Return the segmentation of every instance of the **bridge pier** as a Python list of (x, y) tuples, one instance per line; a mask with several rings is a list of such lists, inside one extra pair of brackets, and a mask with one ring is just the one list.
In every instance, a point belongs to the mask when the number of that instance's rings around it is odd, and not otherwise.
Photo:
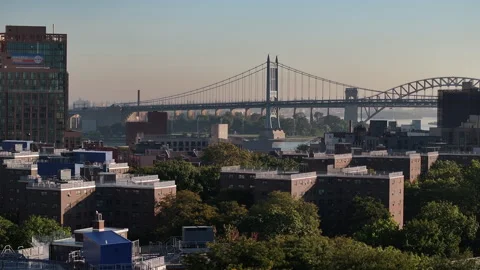
[(356, 100), (357, 102), (358, 96), (358, 89), (356, 88), (346, 88), (345, 91), (345, 99), (346, 101), (350, 101), (352, 102), (351, 106), (350, 104), (345, 106), (344, 111), (344, 120), (348, 122), (352, 120), (352, 123), (357, 123), (358, 119), (358, 105), (355, 105)]
[(191, 120), (195, 119), (195, 110), (188, 110), (187, 113), (187, 118)]
[(182, 111), (176, 110), (175, 112), (174, 110), (173, 118), (175, 119), (179, 117), (182, 113)]
[(314, 122), (313, 119), (314, 119), (313, 114), (313, 107), (311, 107), (310, 110), (310, 123), (312, 126)]

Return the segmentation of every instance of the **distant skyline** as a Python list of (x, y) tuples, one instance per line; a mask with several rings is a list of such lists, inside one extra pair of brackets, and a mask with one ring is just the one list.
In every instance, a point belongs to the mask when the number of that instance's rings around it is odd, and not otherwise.
[(400, 1), (378, 0), (323, 1), (317, 0), (277, 1), (214, 1), (210, 0), (160, 1), (151, 0), (133, 1), (106, 0), (65, 1), (57, 0), (27, 1), (3, 0), (0, 12), (0, 32), (4, 31), (4, 25), (45, 25), (50, 33), (55, 23), (55, 32), (68, 34), (68, 70), (70, 74), (70, 103), (79, 98), (95, 101), (132, 101), (136, 99), (136, 89), (142, 89), (142, 99), (150, 99), (183, 92), (221, 80), (264, 62), (268, 54), (279, 57), (280, 62), (312, 74), (355, 85), (382, 90), (414, 80), (439, 76), (453, 76), (480, 77), (478, 21), (480, 2), (473, 0), (446, 1), (440, 0), (410, 0)]

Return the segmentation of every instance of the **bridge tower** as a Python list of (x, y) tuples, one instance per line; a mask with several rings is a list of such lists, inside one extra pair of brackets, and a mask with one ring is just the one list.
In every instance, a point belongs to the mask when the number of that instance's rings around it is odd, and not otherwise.
[(354, 105), (353, 101), (354, 103), (358, 98), (358, 89), (356, 88), (346, 88), (345, 91), (345, 99), (348, 101), (352, 101), (352, 103), (353, 104), (347, 105), (345, 106), (344, 113), (344, 120), (348, 122), (352, 120), (352, 123), (357, 123), (358, 121), (358, 105)]
[[(266, 75), (266, 110), (265, 129), (263, 135), (270, 139), (281, 139), (285, 138), (285, 133), (281, 130), (279, 113), (279, 108), (272, 105), (272, 102), (278, 101), (279, 94), (278, 89), (278, 57), (276, 57), (275, 62), (271, 62), (268, 54), (267, 58)], [(276, 120), (272, 119), (276, 117)]]

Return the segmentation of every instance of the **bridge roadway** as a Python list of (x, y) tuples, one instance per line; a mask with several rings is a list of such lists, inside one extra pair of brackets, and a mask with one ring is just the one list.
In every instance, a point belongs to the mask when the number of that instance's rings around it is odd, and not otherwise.
[[(278, 101), (270, 103), (272, 107), (285, 108), (344, 108), (348, 106), (369, 107), (395, 107), (402, 108), (423, 107), (421, 108), (429, 107), (433, 108), (437, 106), (437, 98), (430, 98), (424, 99), (416, 98), (414, 99), (367, 99), (347, 100), (343, 99), (339, 100), (308, 100)], [(265, 108), (267, 102), (263, 101), (253, 101), (251, 102), (237, 102), (215, 103), (191, 104), (164, 104), (146, 105), (121, 107), (120, 110), (124, 113), (132, 113), (138, 111), (179, 111), (198, 110), (237, 109)], [(70, 117), (76, 114), (81, 115), (88, 111), (94, 111), (97, 113), (111, 107), (97, 107), (69, 110)]]

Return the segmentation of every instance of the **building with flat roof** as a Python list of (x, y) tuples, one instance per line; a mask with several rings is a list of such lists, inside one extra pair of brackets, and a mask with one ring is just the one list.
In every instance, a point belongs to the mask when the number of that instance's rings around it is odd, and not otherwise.
[(438, 128), (455, 128), (460, 126), (462, 122), (466, 122), (470, 115), (480, 115), (480, 108), (478, 105), (480, 102), (480, 93), (479, 88), (473, 86), (471, 82), (463, 82), (462, 89), (460, 90), (439, 90), (438, 93), (437, 118), (437, 124)]
[(403, 227), (404, 205), (404, 176), (402, 172), (380, 173), (369, 173), (366, 166), (352, 167), (318, 175), (315, 187), (310, 192), (305, 195), (305, 200), (314, 202), (318, 205), (322, 221), (334, 226), (342, 226), (346, 222), (345, 218), (352, 201), (356, 196), (364, 197), (368, 196), (379, 200), (389, 211), (393, 219), (399, 224), (400, 228)]
[(55, 220), (65, 226), (75, 229), (83, 228), (89, 225), (95, 211), (100, 211), (108, 218), (109, 226), (116, 226), (127, 227), (136, 232), (144, 232), (154, 228), (155, 216), (159, 213), (158, 202), (162, 200), (167, 196), (176, 194), (176, 186), (175, 181), (160, 181), (156, 175), (141, 176), (127, 175), (118, 175), (114, 173), (101, 173), (98, 181), (89, 181), (82, 178), (69, 177), (68, 171), (65, 179), (56, 180), (52, 179), (44, 180), (40, 178), (34, 178), (24, 179), (27, 183), (24, 191), (20, 190), (18, 196), (24, 196), (26, 201), (26, 209), (24, 209), (26, 216), (33, 215), (46, 216)]
[(0, 32), (0, 140), (10, 139), (21, 140), (31, 140), (55, 144), (61, 148), (63, 144), (64, 134), (68, 117), (68, 96), (67, 47), (67, 34), (47, 33), (46, 26), (16, 26), (6, 25), (4, 34)]
[(319, 208), (321, 218), (330, 224), (344, 224), (347, 210), (355, 196), (368, 196), (378, 199), (390, 212), (394, 220), (402, 227), (403, 221), (404, 176), (402, 172), (380, 173), (372, 173), (368, 171), (366, 166), (335, 168), (333, 164), (329, 164), (327, 171), (321, 173), (313, 172), (303, 173), (248, 169), (237, 166), (221, 167), (220, 185), (222, 189), (244, 190), (252, 193), (256, 201), (263, 199), (270, 193), (274, 191), (286, 192), (297, 198), (302, 198), (306, 201), (316, 204)]
[(387, 151), (370, 151), (372, 152), (365, 153), (361, 155), (353, 155), (352, 159), (351, 166), (366, 166), (371, 169), (377, 172), (395, 172), (399, 171), (403, 172), (405, 179), (411, 182), (413, 182), (417, 180), (421, 173), (421, 158), (419, 153), (413, 152), (398, 153), (392, 154), (388, 154)]

